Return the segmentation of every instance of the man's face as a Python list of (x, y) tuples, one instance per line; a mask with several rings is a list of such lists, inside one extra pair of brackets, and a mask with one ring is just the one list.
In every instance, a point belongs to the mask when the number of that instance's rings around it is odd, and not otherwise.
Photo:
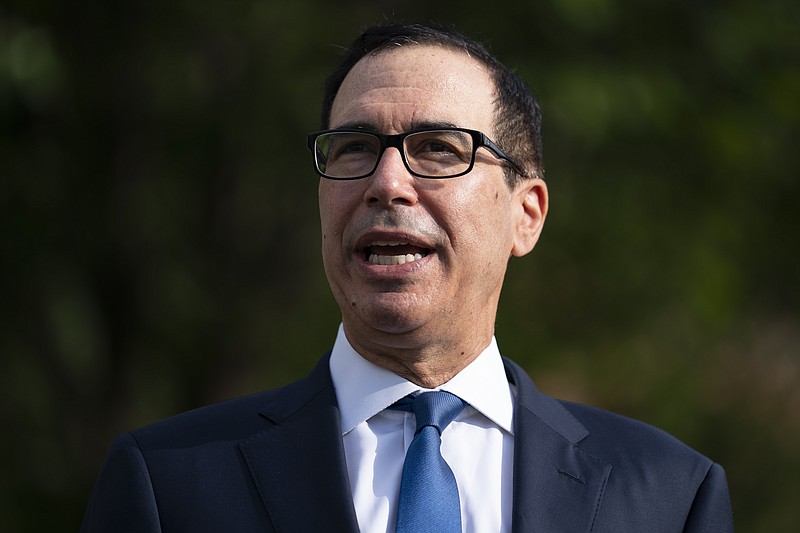
[[(438, 180), (413, 177), (406, 169), (397, 149), (387, 148), (373, 176), (351, 181), (320, 180), (319, 193), (324, 267), (332, 290), (341, 309), (348, 338), (358, 349), (374, 342), (399, 348), (470, 341), (482, 349), (493, 331), (496, 308), (509, 256), (527, 254), (537, 239), (546, 208), (546, 190), (541, 180), (528, 180), (512, 190), (505, 184), (502, 164), (483, 147), (477, 151), (475, 168), (465, 176)], [(330, 128), (361, 127), (392, 135), (428, 125), (448, 125), (480, 130), (493, 139), (494, 85), (481, 64), (463, 53), (432, 46), (407, 46), (362, 59), (346, 77), (332, 106)]]

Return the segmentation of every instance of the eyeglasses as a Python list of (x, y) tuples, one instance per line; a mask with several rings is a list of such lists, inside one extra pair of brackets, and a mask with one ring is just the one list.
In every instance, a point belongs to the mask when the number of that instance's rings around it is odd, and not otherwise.
[(469, 129), (443, 127), (421, 129), (394, 135), (388, 135), (356, 129), (338, 129), (321, 131), (310, 134), (307, 139), (308, 147), (314, 155), (315, 171), (322, 177), (337, 180), (352, 180), (366, 177), (374, 173), (386, 148), (393, 147), (400, 151), (404, 165), (411, 174), (418, 177), (438, 179), (457, 177), (468, 173), (473, 169), (478, 148), (485, 147), (497, 158), (508, 163), (513, 170), (522, 176), (527, 176), (523, 169), (482, 132)]

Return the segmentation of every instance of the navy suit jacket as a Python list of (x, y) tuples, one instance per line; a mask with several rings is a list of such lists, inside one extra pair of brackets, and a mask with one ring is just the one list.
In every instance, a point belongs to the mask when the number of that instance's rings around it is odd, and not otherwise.
[[(282, 388), (198, 409), (144, 427), (118, 438), (112, 446), (96, 484), (81, 529), (82, 533), (172, 532), (358, 532), (358, 526), (347, 475), (338, 408), (326, 356), (307, 378)], [(510, 360), (504, 360), (508, 380), (516, 385), (513, 514), (513, 532), (526, 532), (729, 532), (734, 530), (724, 469), (665, 433), (643, 423), (583, 405), (557, 401), (539, 392), (524, 371)]]

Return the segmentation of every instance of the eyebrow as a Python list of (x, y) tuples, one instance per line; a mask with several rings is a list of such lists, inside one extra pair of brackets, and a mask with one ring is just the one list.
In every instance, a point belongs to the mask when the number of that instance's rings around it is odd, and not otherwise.
[[(451, 122), (439, 121), (416, 121), (411, 123), (411, 129), (406, 131), (413, 131), (425, 129), (448, 128), (461, 127)], [(346, 122), (334, 128), (334, 130), (349, 129), (355, 129), (364, 130), (370, 132), (381, 133), (379, 128), (373, 123), (362, 121), (355, 121), (351, 122)]]

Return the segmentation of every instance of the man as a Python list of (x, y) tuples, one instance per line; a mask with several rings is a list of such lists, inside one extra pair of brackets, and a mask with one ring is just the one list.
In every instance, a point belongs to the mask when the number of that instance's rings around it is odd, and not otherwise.
[(530, 253), (539, 238), (548, 208), (547, 188), (542, 178), (538, 107), (525, 85), (477, 44), (455, 33), (418, 26), (385, 26), (366, 30), (328, 81), (323, 110), (323, 131), (308, 136), (318, 174), (323, 257), (326, 274), (342, 313), (342, 324), (333, 348), (306, 379), (283, 388), (189, 412), (126, 434), (114, 443), (95, 488), (82, 531), (445, 531), (632, 532), (733, 531), (724, 470), (658, 429), (586, 406), (557, 401), (539, 393), (520, 367), (500, 356), (492, 331), (508, 258)]

